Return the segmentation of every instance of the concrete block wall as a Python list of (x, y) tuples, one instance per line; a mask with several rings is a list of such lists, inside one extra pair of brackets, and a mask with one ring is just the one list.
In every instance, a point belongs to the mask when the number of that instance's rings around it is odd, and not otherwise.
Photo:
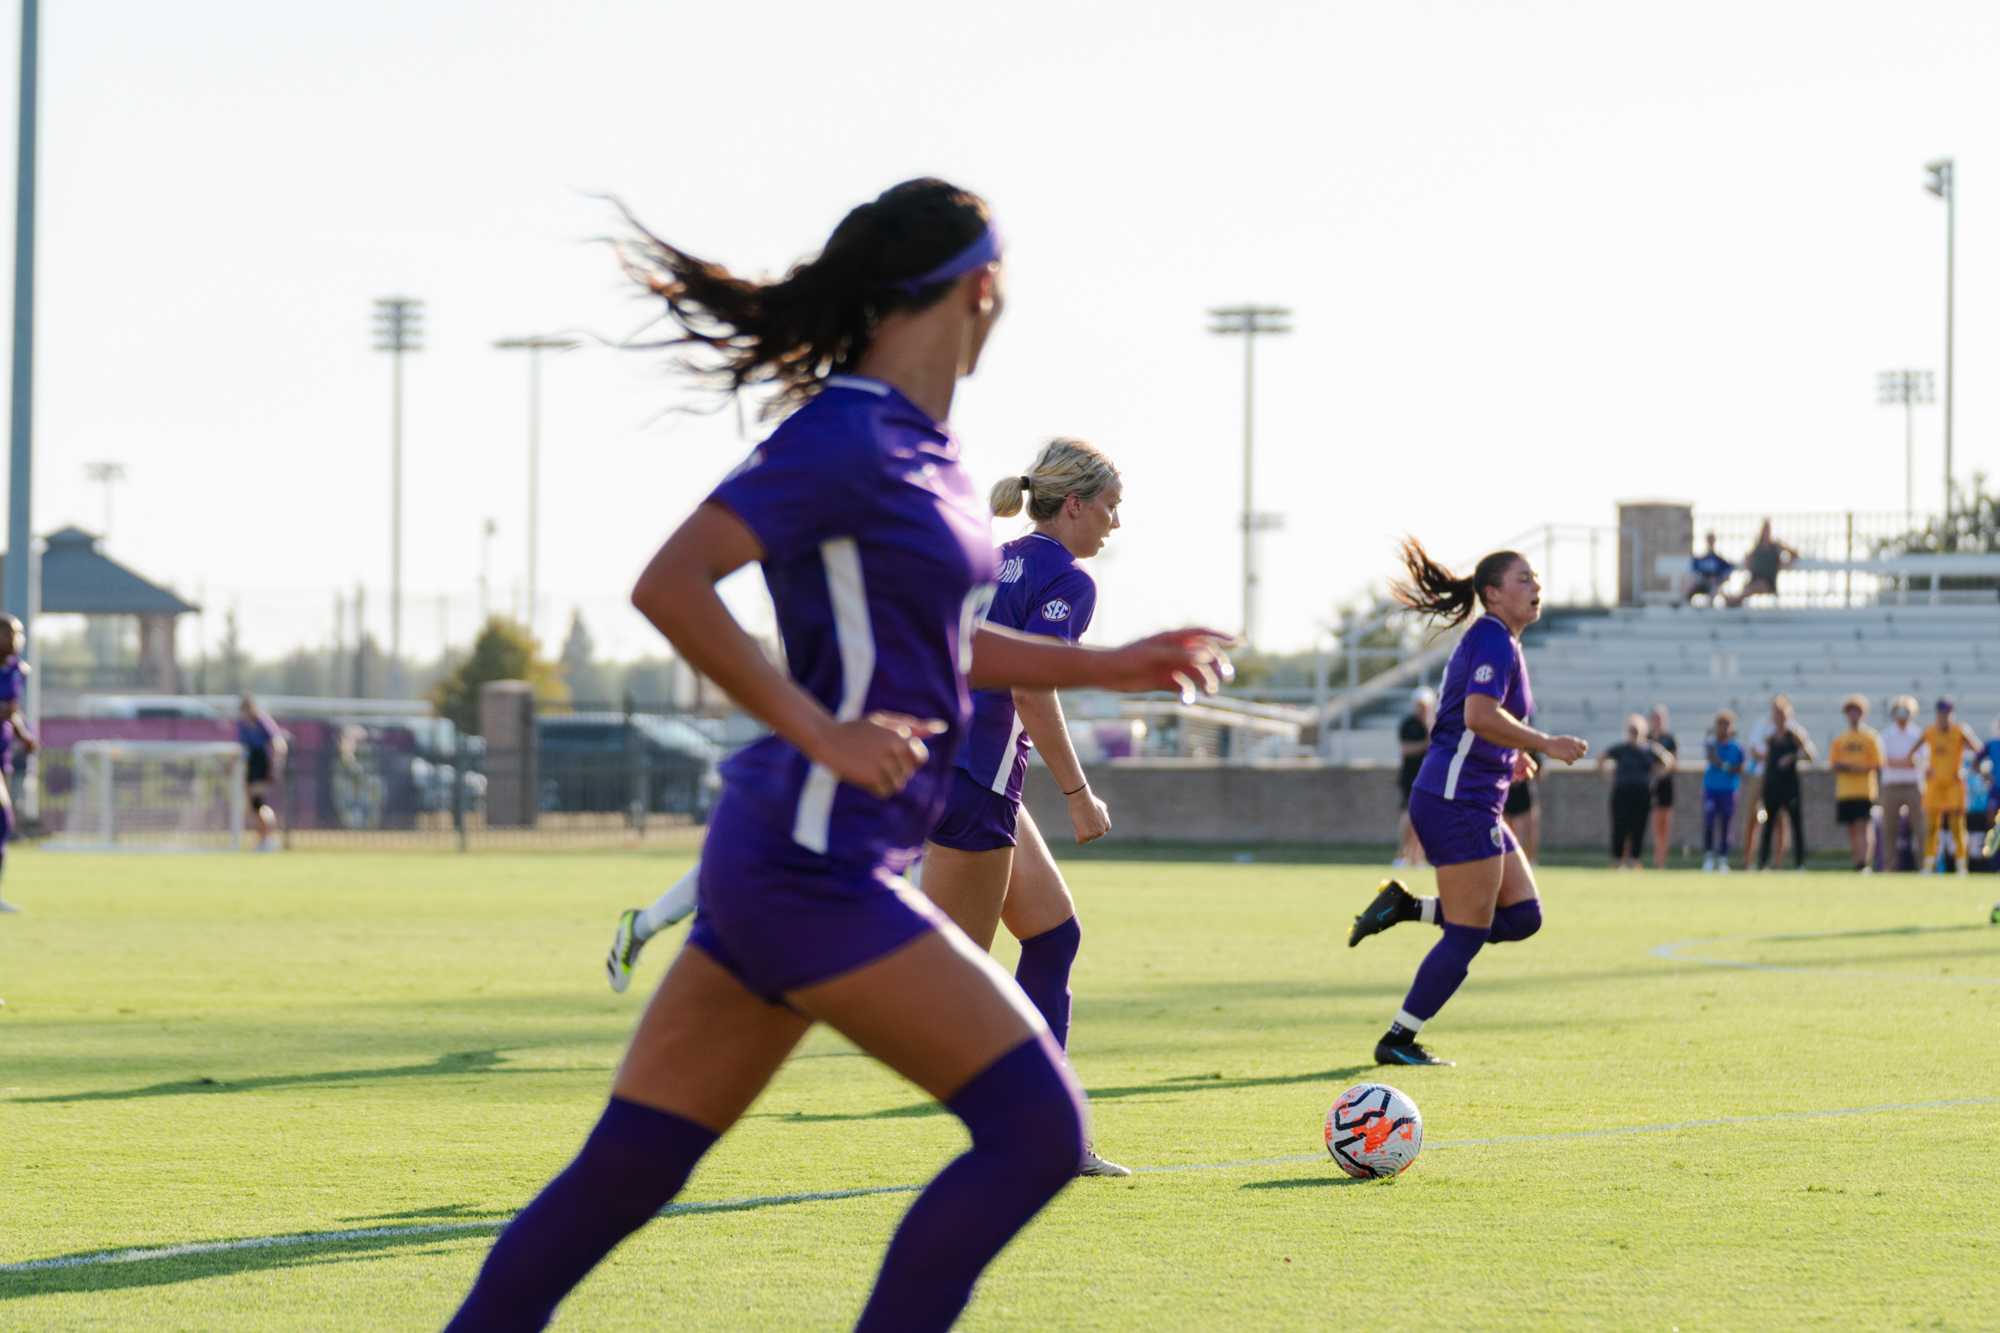
[[(1391, 844), (1395, 838), (1399, 799), (1393, 767), (1334, 767), (1305, 762), (1249, 766), (1136, 760), (1097, 765), (1089, 772), (1093, 787), (1110, 808), (1114, 838), (1121, 841), (1210, 843)], [(1576, 771), (1557, 768), (1537, 783), (1546, 849), (1609, 851), (1609, 781), (1593, 768)], [(1845, 846), (1845, 835), (1835, 823), (1831, 772), (1809, 771), (1803, 775), (1808, 850), (1816, 851)], [(1057, 854), (1072, 841), (1065, 802), (1044, 769), (1029, 773), (1026, 804)], [(1671, 845), (1676, 850), (1701, 848), (1699, 772), (1676, 773), (1676, 800)], [(1740, 808), (1732, 848), (1740, 844)]]

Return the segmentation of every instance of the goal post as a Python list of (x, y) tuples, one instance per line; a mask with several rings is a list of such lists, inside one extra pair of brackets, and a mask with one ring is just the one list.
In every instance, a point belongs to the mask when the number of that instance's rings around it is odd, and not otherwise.
[(51, 849), (91, 851), (213, 851), (241, 849), (245, 819), (245, 757), (242, 747), (234, 742), (117, 740), (95, 739), (78, 742), (71, 749), (71, 790), (60, 828), (47, 844)]

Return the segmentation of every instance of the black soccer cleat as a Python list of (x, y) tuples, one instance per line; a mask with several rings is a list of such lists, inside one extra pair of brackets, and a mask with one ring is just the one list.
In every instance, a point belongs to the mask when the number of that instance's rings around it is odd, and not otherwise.
[(1455, 1062), (1435, 1057), (1416, 1041), (1394, 1042), (1385, 1039), (1378, 1042), (1375, 1051), (1375, 1060), (1378, 1065), (1430, 1066), (1453, 1067)]
[(1364, 911), (1355, 917), (1348, 942), (1350, 948), (1355, 946), (1363, 939), (1403, 922), (1421, 919), (1421, 909), (1417, 899), (1396, 879), (1387, 879), (1381, 884), (1375, 897)]

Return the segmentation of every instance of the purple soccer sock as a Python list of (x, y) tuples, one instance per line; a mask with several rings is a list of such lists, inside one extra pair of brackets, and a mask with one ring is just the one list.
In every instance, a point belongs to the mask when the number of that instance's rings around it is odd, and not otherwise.
[(1082, 1096), (1054, 1043), (1038, 1036), (1004, 1055), (960, 1089), (947, 1103), (972, 1134), (971, 1148), (948, 1164), (915, 1201), (895, 1233), (869, 1301), (857, 1323), (857, 1333), (948, 1329), (968, 1302), (977, 1277), (1006, 1244), (1076, 1175), (1084, 1146), (1085, 1111)]
[(1463, 982), (1471, 962), (1489, 937), (1489, 928), (1464, 926), (1446, 922), (1441, 937), (1421, 962), (1396, 1023), (1412, 1032), (1436, 1014)]
[(574, 1160), (502, 1231), (466, 1299), (447, 1327), (447, 1333), (544, 1328), (560, 1300), (617, 1244), (652, 1218), (680, 1189), (717, 1134), (685, 1118), (614, 1096)]
[(1071, 1012), (1070, 972), (1080, 947), (1080, 925), (1072, 915), (1059, 926), (1021, 942), (1016, 981), (1046, 1021), (1057, 1044), (1066, 1050)]
[(1516, 942), (1527, 939), (1539, 931), (1543, 923), (1543, 916), (1539, 899), (1531, 899), (1498, 908), (1487, 938), (1488, 943)]

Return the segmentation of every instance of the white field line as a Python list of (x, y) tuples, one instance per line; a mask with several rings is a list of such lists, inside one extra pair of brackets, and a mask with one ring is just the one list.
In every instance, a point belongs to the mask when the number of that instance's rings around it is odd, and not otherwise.
[[(1849, 977), (1949, 985), (1991, 986), (2000, 985), (2000, 977), (1960, 975), (1928, 975), (1905, 972), (1885, 972), (1825, 964), (1767, 964), (1690, 954), (1684, 951), (1703, 946), (1843, 938), (1853, 932), (1805, 932), (1776, 935), (1708, 937), (1662, 943), (1649, 950), (1650, 955), (1667, 961), (1688, 962), (1722, 969), (1780, 974), (1825, 974)], [(1959, 932), (1966, 929), (1963, 925), (1914, 929), (1911, 933)]]
[[(155, 1261), (252, 1250), (430, 1236), (447, 1236), (499, 1231), (506, 1223), (501, 1218), (310, 1232), (96, 1252), (0, 1264), (0, 1276)], [(1592, 1129), (1437, 1141), (1425, 1145), (1432, 1151), (1660, 1134), (1742, 1125), (2000, 1105), (2000, 1096), (1982, 1096), (1700, 1119)], [(670, 1203), (659, 1212), (661, 1217), (915, 1193), (922, 1185), (904, 1184), (704, 1201)], [(1137, 1167), (1137, 1174), (1220, 1172), (1325, 1161), (1325, 1154), (1314, 1153), (1221, 1162)]]

